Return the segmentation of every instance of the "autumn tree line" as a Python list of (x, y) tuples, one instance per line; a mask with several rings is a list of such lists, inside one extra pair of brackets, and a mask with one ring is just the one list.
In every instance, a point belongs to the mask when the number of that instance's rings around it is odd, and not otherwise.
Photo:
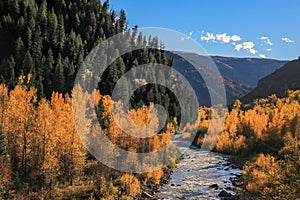
[[(164, 168), (137, 175), (122, 173), (104, 166), (93, 158), (88, 152), (82, 141), (76, 128), (74, 123), (81, 123), (84, 128), (85, 118), (79, 122), (74, 119), (71, 96), (55, 92), (52, 95), (50, 101), (44, 98), (38, 101), (37, 90), (30, 85), (31, 76), (20, 77), (18, 85), (11, 91), (4, 85), (0, 85), (0, 123), (1, 127), (0, 142), (0, 198), (56, 199), (76, 197), (76, 195), (83, 194), (100, 198), (121, 198), (126, 199), (141, 195), (141, 188), (147, 185), (158, 185), (164, 174)], [(114, 103), (109, 96), (102, 96), (96, 89), (93, 101), (78, 85), (72, 92), (72, 96), (84, 104), (89, 103), (102, 111), (99, 120), (105, 125), (104, 132), (112, 141), (128, 151), (137, 152), (149, 152), (154, 151), (171, 142), (171, 134), (176, 131), (174, 124), (168, 124), (166, 131), (149, 139), (129, 138), (118, 126), (115, 122), (112, 115), (111, 106)], [(151, 107), (145, 107), (130, 111), (130, 115), (134, 122), (142, 126), (149, 124), (149, 114)], [(89, 130), (85, 133), (96, 138), (100, 131), (92, 127), (86, 126)], [(109, 147), (102, 146), (101, 151), (109, 151)], [(121, 158), (130, 163), (131, 157)]]
[[(294, 199), (299, 198), (300, 178), (300, 114), (300, 91), (288, 91), (286, 98), (277, 98), (275, 94), (263, 99), (258, 99), (251, 103), (244, 105), (238, 99), (233, 105), (232, 109), (226, 112), (226, 118), (222, 132), (213, 150), (231, 155), (236, 162), (242, 164), (243, 168), (243, 188), (238, 197), (248, 199)], [(201, 145), (206, 135), (205, 135), (208, 128), (211, 114), (211, 108), (201, 107), (199, 111), (198, 123), (196, 125), (199, 137), (194, 140), (195, 144)], [(194, 127), (189, 127), (188, 131)]]
[[(84, 59), (97, 44), (114, 35), (129, 30), (124, 10), (117, 13), (110, 9), (108, 1), (103, 2), (96, 0), (0, 0), (0, 7), (0, 99), (0, 198), (59, 199), (64, 197), (71, 198), (81, 194), (89, 194), (91, 198), (138, 198), (142, 188), (150, 184), (159, 184), (164, 169), (137, 175), (118, 172), (101, 165), (88, 152), (77, 132), (72, 113), (72, 98), (82, 98), (82, 102), (90, 104), (96, 107), (99, 122), (105, 133), (114, 143), (131, 152), (151, 152), (171, 142), (171, 134), (176, 128), (176, 117), (180, 120), (180, 106), (172, 94), (166, 88), (149, 84), (143, 87), (130, 98), (131, 107), (130, 116), (138, 124), (143, 125), (149, 122), (149, 111), (153, 108), (151, 102), (161, 104), (169, 111), (168, 122), (161, 133), (147, 140), (132, 138), (119, 129), (112, 116), (111, 106), (118, 103), (111, 101), (110, 96), (117, 81), (122, 75), (134, 67), (142, 64), (157, 63), (168, 65), (171, 72), (172, 60), (165, 57), (162, 44), (154, 37), (147, 38), (138, 32), (138, 27), (133, 27), (123, 45), (145, 46), (145, 48), (123, 55), (110, 65), (103, 75), (95, 93), (96, 99), (90, 99), (82, 89), (74, 86), (74, 79)], [(244, 105), (237, 101), (231, 110), (227, 111), (225, 124), (220, 138), (215, 147), (216, 151), (233, 155), (243, 161), (244, 192), (249, 198), (276, 199), (293, 199), (298, 197), (299, 180), (299, 106), (300, 96), (299, 91), (289, 92), (287, 97), (280, 99), (273, 95), (266, 99), (260, 99), (248, 105)], [(200, 108), (197, 124), (187, 126), (185, 130), (194, 129), (198, 131), (195, 143), (200, 144), (204, 139), (210, 120), (211, 108)], [(90, 137), (96, 137), (98, 130), (94, 127), (90, 127)], [(183, 97), (190, 97), (189, 90), (184, 90)], [(88, 121), (79, 121), (84, 129)], [(164, 74), (161, 78), (171, 77)], [(123, 95), (128, 95), (126, 88)], [(178, 82), (174, 86), (181, 87)], [(134, 158), (123, 158), (129, 160)]]

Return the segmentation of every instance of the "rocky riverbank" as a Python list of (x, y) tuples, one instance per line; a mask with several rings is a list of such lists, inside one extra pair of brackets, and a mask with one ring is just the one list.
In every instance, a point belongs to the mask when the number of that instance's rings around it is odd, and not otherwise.
[(241, 183), (239, 178), (241, 175), (241, 170), (235, 165), (230, 163), (230, 157), (222, 154), (201, 150), (197, 148), (189, 148), (184, 153), (183, 158), (172, 171), (171, 169), (169, 173), (162, 181), (163, 185), (157, 186), (157, 188), (149, 194), (153, 199), (235, 199), (234, 196), (239, 189)]

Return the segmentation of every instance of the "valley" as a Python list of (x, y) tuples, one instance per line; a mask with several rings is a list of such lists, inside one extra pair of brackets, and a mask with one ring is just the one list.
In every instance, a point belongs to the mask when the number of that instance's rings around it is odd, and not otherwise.
[(137, 0), (124, 1), (112, 0), (0, 0), (0, 200), (93, 200), (200, 199), (241, 200), (300, 199), (300, 63), (298, 34), (299, 4), (297, 0), (285, 2), (267, 0), (263, 2), (258, 0), (229, 3), (225, 1), (212, 2), (208, 0), (188, 2), (182, 2), (152, 0), (145, 2)]

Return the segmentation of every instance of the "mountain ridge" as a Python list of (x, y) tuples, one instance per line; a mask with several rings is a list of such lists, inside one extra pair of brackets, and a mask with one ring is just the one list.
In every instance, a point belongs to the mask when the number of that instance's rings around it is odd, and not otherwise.
[(257, 87), (249, 93), (240, 99), (244, 103), (249, 103), (254, 100), (260, 98), (265, 98), (273, 94), (275, 94), (279, 97), (283, 97), (287, 95), (287, 90), (295, 90), (300, 89), (300, 58), (299, 57), (298, 59), (291, 61), (286, 64), (281, 68), (266, 76), (260, 80)]
[(200, 105), (210, 106), (210, 97), (204, 81), (202, 77), (198, 73), (194, 67), (183, 57), (185, 57), (191, 60), (195, 63), (200, 64), (206, 62), (211, 58), (220, 72), (223, 78), (226, 91), (228, 105), (232, 103), (237, 99), (241, 98), (254, 89), (260, 79), (278, 69), (288, 62), (286, 61), (272, 59), (252, 58), (222, 57), (224, 56), (206, 56), (200, 55), (194, 52), (178, 52), (178, 56), (176, 52), (170, 52), (166, 51), (167, 58), (173, 56), (173, 66), (175, 70), (176, 70), (184, 76), (189, 80), (191, 85), (196, 92), (198, 99)]

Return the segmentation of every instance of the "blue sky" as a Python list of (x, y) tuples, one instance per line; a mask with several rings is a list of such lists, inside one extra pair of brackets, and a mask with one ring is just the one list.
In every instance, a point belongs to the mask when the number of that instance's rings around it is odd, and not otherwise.
[(110, 0), (110, 7), (119, 12), (121, 8), (125, 10), (130, 27), (137, 25), (140, 27), (160, 27), (175, 30), (187, 35), (191, 39), (196, 40), (209, 54), (214, 55), (245, 57), (262, 57), (287, 60), (296, 59), (300, 54), (300, 0), (253, 0), (249, 1), (235, 0), (188, 0), (184, 1), (164, 0), (150, 0), (146, 1), (140, 0)]

